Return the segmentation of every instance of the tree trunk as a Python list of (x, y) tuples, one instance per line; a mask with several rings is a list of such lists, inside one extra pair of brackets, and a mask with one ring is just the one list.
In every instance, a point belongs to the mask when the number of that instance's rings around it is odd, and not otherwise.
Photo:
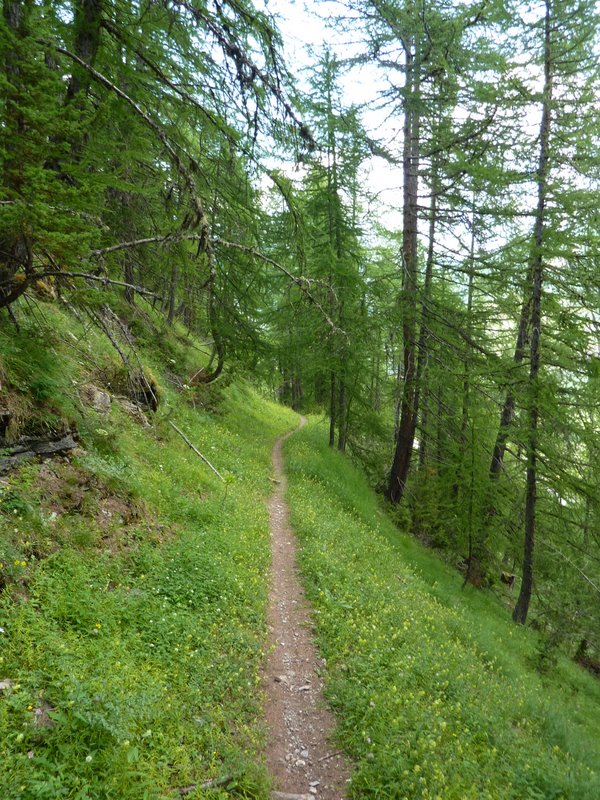
[[(225, 361), (225, 345), (220, 328), (220, 322), (218, 316), (216, 290), (217, 274), (212, 250), (209, 246), (207, 253), (209, 261), (209, 273), (207, 307), (209, 325), (213, 340), (213, 350), (210, 361), (206, 368), (201, 368), (189, 380), (190, 385), (197, 383), (212, 383), (218, 378), (224, 369)], [(218, 362), (211, 372), (212, 362), (216, 356)]]
[(416, 382), (415, 413), (415, 418), (418, 419), (420, 415), (419, 456), (419, 469), (424, 468), (426, 457), (426, 427), (428, 415), (427, 405), (429, 398), (427, 375), (429, 354), (428, 349), (429, 322), (430, 314), (429, 305), (433, 280), (433, 270), (435, 259), (435, 238), (437, 218), (437, 166), (434, 162), (433, 167), (429, 216), (428, 246), (423, 293), (418, 350), (418, 358)]
[[(4, 0), (3, 7), (4, 20), (17, 42), (17, 46), (6, 53), (4, 68), (7, 85), (6, 89), (3, 133), (4, 151), (4, 159), (2, 175), (3, 195), (10, 200), (17, 200), (22, 197), (25, 179), (22, 149), (27, 133), (26, 121), (20, 108), (25, 79), (23, 73), (22, 55), (23, 43), (28, 34), (27, 18), (28, 6), (20, 0)], [(33, 256), (30, 237), (21, 222), (16, 222), (12, 228), (5, 227), (0, 233), (0, 307), (8, 307), (27, 289), (29, 276), (33, 269)], [(21, 269), (23, 280), (18, 281), (14, 278)]]
[[(474, 425), (471, 429), (467, 525), (467, 534), (468, 548), (467, 567), (463, 586), (473, 580), (474, 572), (478, 571), (483, 557), (482, 541), (477, 542), (473, 532), (474, 489), (475, 479), (475, 441)], [(460, 467), (455, 478), (453, 495), (458, 497), (459, 491), (459, 479), (466, 484), (467, 456), (467, 435), (469, 424), (471, 397), (471, 381), (469, 355), (467, 351), (464, 363), (460, 441), (461, 451), (460, 456)], [(473, 196), (473, 208), (471, 220), (471, 233), (468, 267), (467, 310), (467, 330), (468, 340), (471, 341), (473, 325), (472, 317), (474, 290), (474, 269), (475, 249), (477, 237), (475, 200)], [(458, 517), (459, 507), (456, 511)]]
[[(497, 480), (502, 472), (509, 431), (514, 418), (515, 408), (515, 399), (514, 392), (511, 386), (507, 392), (500, 416), (499, 426), (490, 466), (489, 475), (492, 480)], [(525, 297), (522, 304), (516, 344), (513, 359), (516, 368), (520, 367), (525, 357), (525, 349), (530, 319), (530, 297)], [(528, 276), (526, 285), (525, 294), (530, 295), (530, 280)]]
[(417, 106), (419, 91), (419, 64), (411, 50), (407, 47), (404, 109), (403, 178), (403, 235), (402, 250), (403, 272), (403, 353), (404, 381), (401, 402), (399, 424), (387, 493), (388, 499), (394, 504), (399, 503), (404, 493), (411, 460), (416, 427), (416, 341), (418, 238), (418, 182), (420, 114)]
[(338, 425), (338, 450), (345, 453), (346, 445), (347, 417), (347, 407), (346, 384), (344, 372), (343, 372), (339, 382), (339, 402)]
[[(476, 225), (475, 208), (473, 208), (471, 223), (471, 232), (468, 269), (467, 310), (467, 333), (470, 342), (472, 336), (473, 322), (472, 318), (474, 287), (474, 267), (476, 236)], [(466, 436), (468, 425), (470, 409), (470, 397), (471, 389), (469, 356), (468, 352), (464, 362), (461, 427), (461, 445), (464, 447), (466, 443)]]
[(335, 442), (336, 418), (336, 380), (335, 373), (332, 369), (330, 373), (330, 410), (329, 417), (330, 415), (329, 436), (329, 446), (334, 448)]
[(536, 526), (537, 472), (539, 402), (539, 384), (541, 325), (541, 309), (543, 278), (543, 251), (549, 163), (549, 140), (551, 128), (551, 110), (553, 79), (553, 65), (551, 51), (552, 0), (546, 0), (546, 8), (544, 34), (544, 81), (542, 119), (540, 129), (540, 146), (537, 178), (538, 200), (536, 214), (532, 255), (532, 292), (530, 360), (530, 369), (528, 385), (529, 415), (529, 428), (527, 440), (527, 467), (523, 572), (520, 593), (513, 614), (513, 621), (522, 624), (526, 623), (533, 586), (534, 546)]
[[(99, 44), (100, 36), (103, 0), (82, 0), (74, 5), (74, 13), (75, 51), (76, 55), (89, 65), (93, 65)], [(87, 94), (90, 83), (89, 73), (81, 67), (75, 66), (70, 78), (67, 90), (67, 103), (81, 93)]]
[(169, 326), (173, 325), (175, 319), (176, 303), (176, 294), (178, 282), (178, 269), (176, 261), (174, 261), (171, 270), (171, 278), (169, 287), (168, 306), (167, 322)]

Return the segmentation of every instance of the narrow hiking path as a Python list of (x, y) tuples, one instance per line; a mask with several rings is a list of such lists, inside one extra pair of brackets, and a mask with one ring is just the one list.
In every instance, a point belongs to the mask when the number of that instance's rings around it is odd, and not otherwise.
[[(320, 800), (344, 800), (350, 769), (329, 739), (335, 722), (323, 699), (320, 673), (323, 663), (316, 650), (311, 633), (310, 610), (297, 574), (295, 538), (289, 523), (289, 513), (285, 498), (287, 484), (283, 466), (282, 446), (289, 433), (276, 441), (271, 453), (276, 486), (269, 505), (272, 557), (272, 569), (268, 616), (270, 653), (265, 676), (265, 712), (269, 733), (267, 764), (275, 786), (274, 798), (316, 798)], [(299, 428), (307, 422), (301, 417)]]

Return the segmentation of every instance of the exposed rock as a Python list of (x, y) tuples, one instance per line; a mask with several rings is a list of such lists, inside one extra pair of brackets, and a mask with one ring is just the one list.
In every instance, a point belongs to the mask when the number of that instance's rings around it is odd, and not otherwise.
[(151, 425), (148, 419), (140, 407), (140, 406), (125, 398), (119, 397), (119, 402), (123, 410), (130, 416), (138, 422), (145, 428), (150, 428)]
[(282, 792), (272, 791), (271, 794), (271, 800), (314, 800), (314, 795), (310, 794), (304, 794), (286, 793)]
[(110, 410), (111, 404), (111, 399), (110, 394), (100, 389), (92, 384), (87, 384), (81, 387), (80, 394), (83, 401), (99, 413), (106, 413)]
[(16, 444), (10, 447), (4, 448), (5, 457), (0, 458), (0, 473), (7, 471), (17, 466), (24, 461), (32, 458), (38, 455), (60, 455), (72, 450), (77, 447), (77, 443), (74, 438), (73, 434), (70, 433), (57, 439), (42, 439), (34, 437), (24, 436), (20, 438)]
[(9, 409), (0, 407), (0, 436), (6, 437), (9, 426), (12, 419), (12, 414)]

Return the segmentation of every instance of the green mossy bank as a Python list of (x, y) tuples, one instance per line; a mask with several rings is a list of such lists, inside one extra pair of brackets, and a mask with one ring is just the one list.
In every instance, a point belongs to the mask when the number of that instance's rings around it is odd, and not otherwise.
[[(271, 491), (270, 450), (276, 436), (295, 426), (298, 416), (239, 385), (211, 393), (171, 387), (162, 364), (188, 375), (198, 354), (183, 332), (160, 326), (159, 318), (129, 319), (131, 331), (139, 328), (138, 347), (161, 389), (161, 404), (148, 429), (124, 412), (115, 398), (108, 414), (98, 414), (79, 400), (81, 386), (90, 380), (104, 389), (120, 368), (119, 358), (105, 336), (50, 305), (38, 317), (22, 316), (19, 336), (6, 324), (0, 332), (4, 395), (13, 415), (21, 415), (21, 431), (43, 434), (60, 424), (77, 425), (82, 445), (75, 455), (27, 465), (3, 478), (0, 509), (0, 561), (3, 586), (0, 607), (0, 795), (9, 800), (86, 800), (197, 797), (267, 797), (268, 783), (263, 759), (264, 739), (258, 686), (264, 650), (269, 544), (266, 499)], [(178, 437), (167, 422), (174, 421), (226, 479), (223, 483)]]
[(600, 683), (576, 666), (560, 660), (542, 675), (538, 671), (541, 642), (533, 631), (515, 626), (497, 601), (470, 587), (461, 591), (462, 577), (393, 526), (378, 507), (376, 499), (352, 464), (326, 446), (326, 430), (316, 421), (285, 443), (292, 522), (301, 543), (301, 567), (315, 612), (317, 637), (328, 668), (327, 693), (339, 720), (338, 742), (357, 764), (351, 787), (351, 798), (466, 800), (593, 800), (600, 797)]

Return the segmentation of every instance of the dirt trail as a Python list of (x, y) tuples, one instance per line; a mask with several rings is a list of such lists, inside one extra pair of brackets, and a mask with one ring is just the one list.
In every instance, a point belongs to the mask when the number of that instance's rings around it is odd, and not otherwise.
[[(344, 800), (350, 771), (346, 762), (329, 740), (334, 724), (333, 718), (323, 699), (320, 672), (323, 664), (316, 651), (311, 632), (310, 611), (297, 574), (295, 539), (289, 524), (289, 513), (285, 500), (286, 480), (283, 468), (282, 445), (288, 435), (278, 439), (273, 448), (272, 457), (276, 486), (269, 505), (272, 552), (272, 580), (268, 617), (271, 649), (265, 677), (265, 712), (269, 733), (267, 763), (274, 782), (273, 800), (313, 800)], [(307, 421), (301, 417), (300, 428)]]

